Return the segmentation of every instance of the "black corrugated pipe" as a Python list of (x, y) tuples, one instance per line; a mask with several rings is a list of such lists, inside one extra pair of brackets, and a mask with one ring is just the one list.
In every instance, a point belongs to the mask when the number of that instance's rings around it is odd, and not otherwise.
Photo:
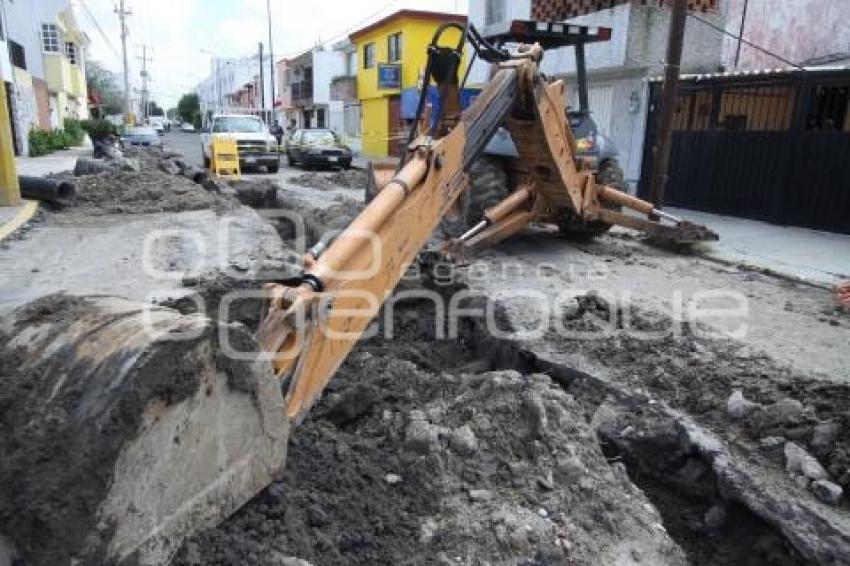
[(75, 200), (76, 195), (76, 187), (72, 182), (55, 180), (42, 177), (26, 176), (18, 176), (19, 181), (21, 196), (28, 199), (32, 199), (60, 204)]

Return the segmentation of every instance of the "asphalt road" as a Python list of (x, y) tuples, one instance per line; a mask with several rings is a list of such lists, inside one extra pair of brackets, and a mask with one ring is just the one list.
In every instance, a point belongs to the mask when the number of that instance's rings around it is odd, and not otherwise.
[[(203, 167), (203, 156), (201, 148), (201, 137), (199, 133), (188, 133), (172, 130), (172, 132), (164, 133), (163, 140), (164, 149), (177, 151), (185, 155), (188, 162), (199, 167)], [(244, 175), (267, 175), (265, 168), (259, 167), (246, 170), (241, 173)], [(280, 160), (280, 171), (290, 174), (297, 170), (287, 167), (285, 156)]]
[(187, 133), (177, 130), (173, 130), (164, 134), (163, 139), (164, 148), (168, 150), (173, 150), (184, 154), (188, 162), (199, 167), (203, 167), (203, 163), (201, 147), (200, 133)]

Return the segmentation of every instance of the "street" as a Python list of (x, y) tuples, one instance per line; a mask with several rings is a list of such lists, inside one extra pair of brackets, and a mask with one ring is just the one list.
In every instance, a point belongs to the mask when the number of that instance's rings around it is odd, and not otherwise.
[[(850, 564), (850, 57), (850, 1), (794, 0), (527, 0), (175, 2), (168, 6), (137, 0), (0, 1), (0, 566), (90, 564), (189, 566), (459, 565), (794, 566)], [(205, 169), (202, 139), (215, 150), (215, 166)], [(275, 148), (283, 135), (294, 164)]]

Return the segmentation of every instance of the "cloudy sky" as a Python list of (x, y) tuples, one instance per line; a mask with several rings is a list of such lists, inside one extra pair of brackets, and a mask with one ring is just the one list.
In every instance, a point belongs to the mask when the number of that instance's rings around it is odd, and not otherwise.
[[(152, 98), (165, 108), (175, 105), (181, 94), (190, 90), (209, 73), (212, 52), (221, 57), (237, 57), (256, 53), (258, 41), (263, 41), (267, 50), (268, 34), (266, 14), (266, 0), (124, 0), (133, 13), (129, 18), (128, 56), (130, 60), (131, 77), (137, 77), (141, 66), (142, 45), (149, 45)], [(274, 50), (276, 59), (297, 54), (317, 43), (341, 39), (351, 31), (399, 9), (407, 8), (466, 13), (468, 0), (271, 0)], [(117, 0), (74, 0), (79, 8), (80, 22), (92, 41), (88, 58), (97, 60), (112, 70), (121, 72), (121, 55), (120, 26), (113, 10)]]

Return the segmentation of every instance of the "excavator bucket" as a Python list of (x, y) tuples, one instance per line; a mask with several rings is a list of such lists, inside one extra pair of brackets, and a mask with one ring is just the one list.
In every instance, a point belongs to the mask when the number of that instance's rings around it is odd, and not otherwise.
[(0, 360), (13, 361), (0, 369), (0, 563), (12, 563), (15, 556), (27, 565), (84, 564), (167, 564), (185, 536), (218, 523), (270, 483), (283, 469), (288, 432), (281, 391), (268, 363), (235, 360), (223, 355), (225, 340), (236, 351), (251, 352), (257, 347), (249, 332), (239, 325), (219, 325), (200, 315), (182, 315), (176, 311), (112, 297), (77, 297), (60, 294), (48, 296), (19, 308), (0, 322)]

